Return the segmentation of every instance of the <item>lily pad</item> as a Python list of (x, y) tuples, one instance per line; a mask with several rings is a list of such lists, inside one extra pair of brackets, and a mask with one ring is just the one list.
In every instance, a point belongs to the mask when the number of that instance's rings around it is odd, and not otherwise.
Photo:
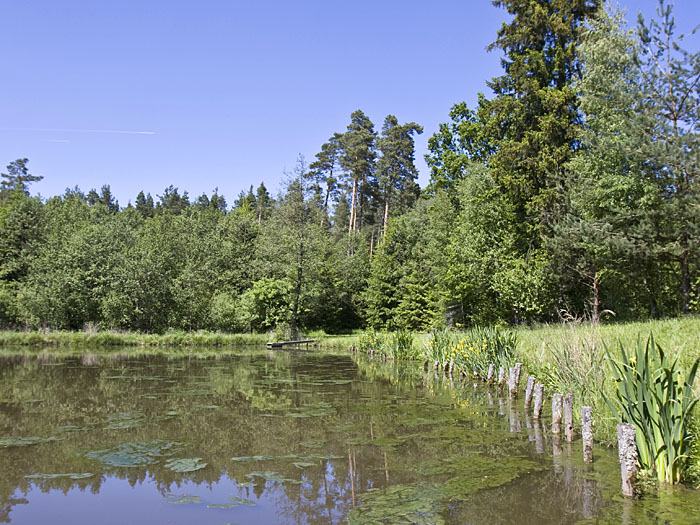
[(0, 448), (20, 447), (34, 445), (47, 442), (60, 440), (56, 437), (49, 437), (45, 438), (37, 437), (0, 437)]
[(68, 478), (74, 480), (84, 479), (89, 478), (94, 476), (96, 474), (90, 473), (64, 473), (52, 474), (38, 473), (36, 474), (23, 476), (27, 479), (46, 480), (50, 480), (64, 478)]
[(230, 504), (211, 504), (207, 505), (207, 508), (226, 509), (234, 508), (240, 506), (240, 505), (236, 503), (232, 503)]
[(184, 458), (180, 459), (172, 459), (165, 462), (165, 467), (173, 471), (181, 473), (190, 472), (202, 469), (206, 467), (208, 463), (203, 463), (201, 458)]
[(123, 413), (115, 414), (108, 416), (109, 423), (105, 428), (105, 430), (114, 430), (134, 428), (141, 426), (145, 421), (145, 416), (139, 412), (125, 412)]
[(236, 497), (231, 497), (229, 499), (239, 505), (243, 505), (254, 506), (257, 504), (255, 502), (244, 498)]
[(85, 453), (84, 456), (89, 459), (97, 460), (104, 464), (116, 467), (137, 467), (157, 463), (159, 458), (165, 456), (170, 456), (176, 452), (175, 448), (181, 443), (165, 440), (156, 440), (147, 442), (129, 442), (120, 444), (110, 449), (96, 450)]
[(283, 483), (303, 484), (303, 482), (298, 480), (287, 478), (280, 474), (276, 472), (272, 471), (268, 471), (262, 472), (257, 471), (249, 473), (245, 476), (249, 478), (261, 477), (269, 481), (273, 481)]
[(57, 427), (56, 430), (58, 430), (62, 432), (73, 432), (88, 431), (91, 429), (88, 427), (79, 427), (75, 425), (65, 425), (63, 426)]
[(310, 467), (313, 467), (319, 465), (316, 463), (299, 461), (301, 462), (293, 462), (293, 465), (297, 467), (298, 468), (302, 469)]
[(177, 495), (171, 494), (167, 496), (167, 503), (174, 504), (201, 504), (201, 496), (185, 495)]

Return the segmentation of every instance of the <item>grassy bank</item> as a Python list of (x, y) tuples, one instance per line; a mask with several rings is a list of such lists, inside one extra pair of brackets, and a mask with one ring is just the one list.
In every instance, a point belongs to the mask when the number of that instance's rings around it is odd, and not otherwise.
[[(199, 347), (254, 346), (264, 346), (266, 342), (277, 339), (274, 335), (263, 333), (232, 334), (204, 331), (169, 331), (163, 334), (151, 334), (132, 332), (105, 331), (0, 331), (0, 347), (30, 347), (34, 348), (57, 347), (89, 348), (102, 347)], [(354, 335), (329, 335), (320, 331), (316, 331), (304, 335), (315, 340), (318, 347), (337, 348), (348, 347), (354, 342)]]
[[(581, 405), (593, 406), (596, 440), (605, 443), (616, 443), (616, 417), (605, 398), (616, 404), (619, 395), (619, 406), (623, 411), (636, 406), (644, 406), (637, 428), (647, 428), (653, 434), (657, 424), (676, 426), (680, 436), (683, 428), (690, 429), (690, 462), (684, 479), (700, 483), (700, 435), (699, 410), (690, 404), (686, 413), (674, 412), (684, 398), (688, 401), (693, 394), (680, 395), (683, 385), (692, 383), (695, 396), (700, 392), (700, 379), (690, 372), (694, 362), (700, 355), (700, 316), (668, 320), (606, 325), (586, 324), (545, 325), (507, 330), (477, 328), (465, 332), (444, 331), (426, 334), (366, 332), (357, 338), (357, 350), (393, 359), (411, 359), (419, 363), (427, 362), (446, 370), (454, 367), (455, 373), (477, 374), (485, 378), (489, 362), (507, 368), (517, 362), (523, 363), (523, 377), (531, 375), (544, 384), (546, 400), (554, 393), (572, 393), (575, 401), (575, 413), (580, 414)], [(682, 455), (684, 444), (676, 441), (677, 453)], [(647, 342), (650, 335), (663, 352), (664, 358), (655, 345)], [(677, 471), (667, 478), (678, 479)], [(652, 457), (661, 447), (657, 442)], [(650, 397), (652, 389), (659, 398)]]

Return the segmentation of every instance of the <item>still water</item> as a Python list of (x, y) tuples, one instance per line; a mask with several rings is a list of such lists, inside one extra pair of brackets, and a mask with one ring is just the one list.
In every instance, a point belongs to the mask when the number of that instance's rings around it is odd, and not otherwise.
[(35, 356), (6, 357), (0, 360), (0, 521), (16, 524), (37, 523), (152, 523), (197, 524), (364, 523), (472, 524), (489, 523), (700, 523), (700, 495), (690, 489), (672, 489), (638, 502), (625, 502), (619, 495), (619, 468), (615, 453), (597, 446), (594, 466), (586, 468), (582, 462), (580, 440), (570, 446), (554, 441), (547, 428), (548, 418), (539, 424), (526, 417), (521, 400), (513, 403), (483, 385), (455, 379), (454, 383), (411, 366), (357, 359), (345, 354), (242, 350), (224, 355), (186, 353), (165, 358), (115, 353), (92, 358)]

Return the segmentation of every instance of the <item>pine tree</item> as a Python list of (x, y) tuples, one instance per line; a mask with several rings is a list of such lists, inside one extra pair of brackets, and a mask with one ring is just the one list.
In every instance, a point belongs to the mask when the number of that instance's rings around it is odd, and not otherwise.
[(363, 213), (365, 205), (369, 199), (374, 183), (376, 156), (375, 146), (376, 138), (373, 123), (360, 109), (351, 114), (351, 123), (347, 126), (347, 131), (342, 137), (342, 154), (340, 164), (348, 175), (350, 180), (348, 185), (351, 187), (349, 233), (361, 231), (363, 224)]
[(399, 205), (399, 212), (404, 211), (410, 207), (419, 195), (419, 189), (415, 181), (418, 175), (414, 162), (414, 154), (415, 148), (413, 135), (422, 133), (423, 128), (414, 122), (399, 125), (397, 118), (392, 115), (387, 115), (382, 130), (382, 134), (377, 143), (377, 149), (382, 153), (377, 163), (377, 176), (379, 188), (384, 202), (384, 209), (382, 225), (382, 231), (385, 236), (389, 220), (391, 203), (396, 200)]
[(28, 160), (26, 157), (12, 162), (7, 166), (7, 173), (2, 173), (1, 176), (3, 180), (0, 184), (0, 202), (14, 191), (20, 191), (29, 196), (28, 187), (30, 183), (42, 180), (43, 176), (34, 175), (30, 173), (27, 166)]

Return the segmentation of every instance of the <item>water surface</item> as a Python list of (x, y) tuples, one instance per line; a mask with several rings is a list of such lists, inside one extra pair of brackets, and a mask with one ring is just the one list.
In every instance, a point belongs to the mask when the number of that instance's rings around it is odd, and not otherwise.
[(619, 498), (619, 468), (614, 452), (597, 447), (594, 467), (583, 466), (579, 441), (570, 446), (553, 440), (544, 423), (535, 423), (521, 410), (521, 401), (513, 403), (481, 384), (446, 379), (416, 368), (378, 361), (354, 360), (350, 355), (246, 350), (225, 356), (139, 357), (116, 353), (92, 358), (17, 357), (0, 359), (0, 522), (23, 523), (387, 523), (697, 523), (700, 501), (696, 491), (675, 489), (632, 503)]

